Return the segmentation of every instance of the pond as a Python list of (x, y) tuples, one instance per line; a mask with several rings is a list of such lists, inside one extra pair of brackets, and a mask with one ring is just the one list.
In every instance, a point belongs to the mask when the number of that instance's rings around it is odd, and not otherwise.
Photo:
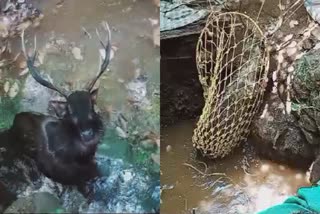
[[(160, 54), (155, 33), (159, 24), (159, 8), (152, 1), (136, 0), (92, 0), (47, 1), (34, 0), (33, 5), (42, 11), (44, 17), (37, 28), (30, 28), (26, 31), (27, 49), (32, 48), (35, 34), (37, 39), (37, 48), (43, 57), (42, 63), (39, 67), (57, 86), (74, 89), (80, 89), (97, 74), (101, 48), (96, 33), (96, 28), (103, 35), (100, 25), (102, 21), (107, 21), (111, 29), (112, 45), (112, 58), (108, 73), (102, 76), (99, 84), (98, 107), (107, 125), (107, 130), (104, 138), (98, 150), (97, 161), (103, 176), (92, 184), (95, 188), (95, 200), (88, 205), (75, 189), (61, 186), (37, 173), (31, 161), (22, 161), (14, 159), (2, 159), (7, 156), (2, 152), (1, 162), (0, 181), (9, 189), (20, 197), (43, 191), (49, 192), (58, 197), (63, 209), (70, 212), (153, 212), (158, 210), (160, 198), (159, 155), (158, 141), (160, 130), (159, 104), (160, 70)], [(15, 64), (2, 68), (0, 72), (0, 128), (8, 128), (11, 124), (15, 114), (22, 111), (33, 111), (43, 113), (47, 112), (48, 102), (55, 94), (36, 83), (25, 70), (23, 59), (19, 57)], [(21, 49), (20, 37), (10, 39), (12, 55), (16, 55)], [(51, 52), (53, 48), (63, 51)]]

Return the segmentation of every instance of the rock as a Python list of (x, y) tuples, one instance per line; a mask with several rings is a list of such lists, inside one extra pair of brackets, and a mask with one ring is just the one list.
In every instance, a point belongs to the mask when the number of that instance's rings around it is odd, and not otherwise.
[(314, 0), (305, 0), (304, 3), (304, 5), (306, 9), (309, 14), (315, 21), (319, 23), (320, 21), (320, 8), (318, 2)]
[(5, 81), (4, 88), (3, 89), (5, 93), (9, 93), (8, 92), (10, 88), (10, 84), (8, 80), (6, 83)]
[(319, 154), (320, 144), (320, 99), (318, 91), (320, 90), (320, 50), (313, 50), (294, 63), (294, 76), (292, 84), (293, 89), (291, 95), (292, 95), (291, 108), (292, 114), (285, 114), (283, 105), (282, 101), (277, 93), (269, 96), (266, 100), (268, 107), (267, 112), (264, 117), (257, 116), (253, 123), (252, 128), (253, 142), (260, 153), (273, 160), (279, 160), (290, 164), (295, 167), (300, 167), (307, 168), (316, 158)]
[[(34, 186), (27, 182), (28, 187), (26, 190), (24, 185), (17, 183), (17, 188), (13, 188), (14, 184), (9, 178), (4, 180), (10, 183), (10, 187), (14, 190), (18, 189), (17, 193), (22, 196), (7, 209), (7, 213), (22, 211), (25, 213), (47, 213), (63, 207), (66, 213), (125, 213), (151, 213), (153, 208), (155, 209), (159, 208), (159, 199), (157, 195), (159, 185), (159, 178), (156, 183), (153, 178), (148, 173), (141, 169), (137, 170), (138, 168), (120, 159), (109, 158), (101, 155), (97, 155), (96, 160), (100, 170), (101, 176), (90, 184), (93, 188), (93, 202), (88, 204), (86, 199), (74, 188), (64, 188), (60, 185), (56, 184), (47, 178), (41, 177), (41, 181), (40, 186)], [(11, 173), (20, 176), (21, 168), (19, 171)], [(2, 177), (4, 169), (1, 167), (0, 174)], [(59, 199), (54, 196), (59, 194)]]
[(134, 173), (129, 170), (124, 170), (123, 173), (122, 177), (123, 177), (124, 182), (127, 182), (134, 178)]
[(81, 54), (81, 49), (77, 47), (75, 47), (72, 49), (72, 53), (74, 57), (74, 58), (80, 61), (84, 60), (83, 59), (83, 56)]
[(63, 201), (63, 206), (65, 209), (66, 213), (85, 213), (83, 212), (79, 212), (83, 209), (87, 209), (88, 207), (86, 206), (88, 206), (86, 202), (87, 201), (81, 193), (75, 190), (68, 190), (61, 198), (62, 203)]
[(151, 157), (154, 162), (159, 165), (160, 165), (160, 154), (152, 154)]
[(299, 24), (300, 23), (296, 20), (291, 20), (289, 23), (290, 28), (294, 28), (295, 26)]
[(316, 184), (319, 180), (320, 182), (320, 156), (318, 156), (318, 157), (312, 164), (310, 168), (309, 181), (310, 182), (313, 184)]
[(167, 145), (166, 150), (168, 152), (172, 151), (172, 146), (171, 145)]
[(258, 117), (253, 121), (251, 137), (254, 146), (259, 154), (269, 159), (286, 163), (293, 165), (295, 167), (301, 167), (305, 168), (310, 165), (315, 156), (313, 147), (306, 139), (302, 131), (298, 126), (294, 116), (285, 114), (283, 113), (283, 109), (279, 107), (282, 103), (277, 94), (269, 97), (267, 101), (268, 107), (266, 115), (264, 118)]
[(15, 82), (11, 87), (9, 91), (9, 97), (12, 98), (16, 97), (17, 93), (18, 95), (19, 90), (19, 86), (17, 82)]
[(121, 128), (118, 126), (117, 126), (115, 130), (116, 130), (117, 133), (120, 138), (125, 138), (123, 139), (128, 138), (128, 136), (126, 132)]
[(150, 139), (146, 139), (146, 140), (141, 141), (141, 146), (142, 144), (143, 148), (148, 149), (152, 149), (156, 146), (156, 142), (154, 142), (154, 141)]
[(29, 196), (20, 198), (14, 202), (6, 209), (4, 213), (45, 213), (54, 212), (61, 209), (61, 205), (59, 199), (47, 192), (39, 192), (33, 194)]
[[(108, 175), (104, 175), (93, 184), (95, 191), (95, 198), (99, 199), (89, 205), (89, 209), (84, 212), (89, 213), (96, 213), (100, 212), (109, 213), (150, 213), (154, 211), (149, 207), (154, 207), (153, 209), (159, 208), (159, 201), (160, 199), (156, 193), (159, 192), (159, 182), (153, 182), (150, 176), (142, 172), (135, 170), (136, 167), (131, 166), (118, 159), (111, 159), (99, 156), (97, 160), (99, 168), (108, 168)], [(144, 208), (141, 204), (146, 203), (148, 204), (148, 208)], [(153, 198), (149, 197), (154, 194)]]

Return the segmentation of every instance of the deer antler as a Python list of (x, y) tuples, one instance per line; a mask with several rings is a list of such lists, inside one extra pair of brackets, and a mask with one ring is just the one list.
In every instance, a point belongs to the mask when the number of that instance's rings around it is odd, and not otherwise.
[(101, 38), (99, 33), (97, 29), (96, 28), (96, 33), (101, 44), (105, 51), (105, 57), (100, 67), (100, 70), (98, 74), (89, 85), (88, 87), (88, 91), (91, 91), (97, 81), (100, 77), (106, 70), (108, 66), (110, 61), (111, 45), (111, 34), (109, 26), (107, 22), (105, 22), (101, 24), (103, 25), (103, 26), (108, 35), (107, 36), (107, 44), (105, 45)]
[(34, 38), (34, 53), (32, 57), (30, 58), (27, 53), (26, 51), (24, 39), (24, 29), (21, 34), (22, 50), (25, 57), (26, 58), (27, 66), (33, 78), (39, 83), (45, 87), (49, 88), (55, 91), (56, 91), (62, 95), (66, 98), (68, 96), (59, 89), (49, 82), (41, 77), (40, 74), (39, 70), (34, 66), (34, 63), (37, 55), (36, 46), (36, 35)]

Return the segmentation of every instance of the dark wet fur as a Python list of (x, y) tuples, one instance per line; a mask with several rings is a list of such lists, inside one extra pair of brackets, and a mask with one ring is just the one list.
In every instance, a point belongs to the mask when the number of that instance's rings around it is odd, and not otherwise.
[[(80, 147), (80, 138), (75, 131), (75, 127), (66, 119), (60, 119), (40, 114), (27, 112), (23, 112), (16, 115), (12, 127), (6, 131), (6, 143), (10, 150), (18, 154), (23, 153), (35, 159), (39, 169), (43, 174), (55, 181), (65, 185), (76, 185), (86, 197), (90, 191), (85, 187), (87, 181), (96, 177), (99, 175), (94, 157), (96, 152), (97, 146), (99, 144), (104, 132), (103, 133), (104, 127), (101, 119), (97, 114), (93, 121), (92, 126), (97, 140), (89, 145), (83, 144)], [(44, 133), (42, 130), (43, 123), (46, 123), (44, 130), (46, 131)], [(0, 142), (4, 141), (2, 140), (0, 134)], [(50, 120), (49, 123), (45, 121)]]

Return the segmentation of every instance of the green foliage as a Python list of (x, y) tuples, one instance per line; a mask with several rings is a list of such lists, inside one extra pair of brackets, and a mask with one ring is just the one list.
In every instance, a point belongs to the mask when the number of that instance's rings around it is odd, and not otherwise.
[(149, 158), (151, 154), (149, 154), (151, 153), (147, 151), (140, 148), (136, 149), (135, 150), (135, 159), (134, 159), (137, 164), (141, 164), (144, 165)]
[(308, 92), (304, 95), (301, 95), (295, 98), (294, 102), (292, 102), (292, 110), (300, 113), (302, 109), (311, 109), (320, 110), (320, 55), (316, 52), (311, 52), (300, 59), (296, 62), (295, 69), (294, 77), (303, 91)]
[(291, 110), (298, 113), (300, 116), (301, 111), (304, 109), (314, 109), (319, 111), (320, 109), (318, 109), (312, 106), (310, 106), (306, 104), (302, 103), (298, 103), (292, 102), (291, 106)]
[(301, 84), (306, 88), (311, 91), (313, 90), (317, 90), (319, 88), (320, 76), (320, 62), (319, 55), (315, 54), (308, 54), (297, 61), (295, 75), (300, 81), (300, 85)]

